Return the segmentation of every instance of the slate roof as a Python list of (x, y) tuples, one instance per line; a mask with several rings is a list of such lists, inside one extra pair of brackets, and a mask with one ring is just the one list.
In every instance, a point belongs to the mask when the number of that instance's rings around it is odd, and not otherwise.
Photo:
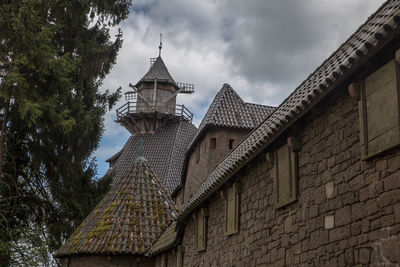
[(126, 143), (121, 151), (120, 155), (116, 154), (111, 159), (116, 160), (112, 168), (107, 173), (114, 172), (114, 183), (117, 183), (119, 180), (135, 161), (138, 156), (138, 149), (140, 140), (143, 139), (144, 143), (144, 155), (152, 168), (159, 178), (169, 194), (172, 194), (175, 189), (180, 185), (183, 165), (185, 157), (185, 152), (190, 141), (196, 131), (196, 127), (192, 124), (183, 120), (175, 122), (170, 122), (165, 126), (156, 130), (155, 134), (136, 134), (131, 136)]
[(213, 126), (234, 128), (247, 129), (251, 130), (260, 124), (274, 109), (274, 107), (244, 102), (242, 99), (229, 84), (224, 84), (215, 97), (199, 126), (198, 130), (189, 147), (189, 149), (193, 147), (196, 142), (204, 132), (207, 127)]
[(150, 249), (151, 245), (160, 234), (173, 220), (177, 214), (177, 210), (172, 200), (156, 175), (151, 169), (145, 159), (138, 159), (118, 182), (113, 185), (111, 189), (88, 216), (61, 247), (56, 254), (57, 258), (70, 255), (104, 254), (125, 255), (143, 255)]
[(307, 112), (307, 108), (316, 104), (325, 95), (336, 87), (335, 82), (340, 82), (354, 71), (358, 65), (366, 60), (368, 52), (372, 50), (386, 38), (389, 34), (395, 30), (399, 33), (400, 11), (400, 0), (388, 0), (362, 25), (326, 60), (284, 100), (282, 104), (273, 111), (266, 120), (248, 135), (214, 170), (200, 187), (197, 192), (183, 208), (178, 215), (178, 221), (182, 221), (188, 215), (214, 192), (236, 172), (238, 168), (249, 161), (256, 155), (264, 149), (276, 138), (291, 124)]
[(154, 243), (149, 251), (149, 254), (152, 255), (157, 254), (166, 250), (174, 246), (176, 241), (177, 241), (177, 237), (178, 233), (176, 228), (177, 226), (176, 220), (169, 225)]
[(170, 74), (164, 62), (161, 57), (158, 57), (153, 64), (149, 70), (135, 86), (139, 87), (141, 83), (149, 81), (151, 82), (155, 80), (157, 78), (158, 81), (167, 82), (171, 83), (177, 87), (178, 88), (177, 84), (176, 83)]

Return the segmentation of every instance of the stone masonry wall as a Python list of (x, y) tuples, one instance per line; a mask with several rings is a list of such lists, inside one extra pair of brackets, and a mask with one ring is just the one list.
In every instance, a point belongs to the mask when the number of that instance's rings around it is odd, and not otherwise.
[(196, 252), (196, 225), (191, 216), (187, 217), (184, 237), (185, 253), (183, 266), (294, 266), (360, 266), (364, 265), (383, 266), (395, 266), (400, 260), (400, 148), (395, 150), (373, 160), (361, 161), (360, 154), (358, 104), (345, 93), (343, 88), (338, 95), (328, 97), (316, 107), (303, 119), (302, 134), (303, 146), (299, 154), (299, 196), (297, 201), (277, 210), (273, 204), (273, 180), (266, 166), (264, 157), (258, 156), (237, 174), (242, 185), (240, 208), (240, 233), (230, 236), (224, 236), (224, 201), (215, 193), (208, 202), (209, 213), (206, 252)]
[(64, 267), (112, 267), (116, 266), (121, 267), (154, 267), (156, 262), (155, 259), (151, 259), (146, 257), (141, 257), (119, 256), (101, 256), (93, 255), (91, 256), (75, 256), (68, 259), (61, 260), (61, 266)]
[[(209, 130), (200, 140), (200, 160), (196, 163), (196, 149), (192, 151), (189, 157), (188, 167), (185, 185), (184, 196), (184, 202), (186, 203), (194, 193), (196, 193), (201, 184), (212, 170), (232, 151), (229, 147), (229, 139), (234, 139), (233, 149), (237, 146), (249, 132), (249, 130), (217, 128)], [(210, 138), (216, 138), (216, 148), (210, 148)]]

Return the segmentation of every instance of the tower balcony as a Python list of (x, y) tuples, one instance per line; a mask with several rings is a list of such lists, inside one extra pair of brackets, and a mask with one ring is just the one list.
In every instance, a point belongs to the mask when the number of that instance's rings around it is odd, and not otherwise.
[(171, 103), (159, 102), (146, 103), (142, 101), (133, 100), (127, 102), (116, 110), (117, 122), (124, 126), (127, 130), (133, 134), (138, 133), (150, 133), (163, 126), (169, 121), (184, 120), (191, 123), (193, 118), (193, 113), (186, 108), (183, 104), (177, 104), (171, 105)]
[(125, 104), (116, 110), (117, 117), (117, 121), (121, 120), (125, 117), (130, 114), (149, 114), (146, 116), (151, 116), (150, 114), (158, 112), (159, 116), (165, 115), (174, 115), (174, 116), (187, 121), (191, 123), (193, 118), (193, 113), (182, 104), (176, 104), (175, 109), (173, 114), (171, 112), (171, 108), (169, 104), (162, 102), (154, 102), (154, 105), (149, 105), (145, 103), (141, 103), (137, 101), (127, 101)]

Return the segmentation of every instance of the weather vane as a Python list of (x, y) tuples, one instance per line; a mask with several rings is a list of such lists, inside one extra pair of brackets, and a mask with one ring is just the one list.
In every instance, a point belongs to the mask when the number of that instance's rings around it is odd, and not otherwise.
[(159, 57), (161, 57), (162, 42), (162, 34), (160, 34), (160, 39), (159, 52)]

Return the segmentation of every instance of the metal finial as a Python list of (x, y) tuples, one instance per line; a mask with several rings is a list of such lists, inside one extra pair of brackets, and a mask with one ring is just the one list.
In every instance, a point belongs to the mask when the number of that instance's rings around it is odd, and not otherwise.
[(162, 34), (160, 34), (160, 39), (159, 52), (159, 57), (161, 57), (162, 42)]

